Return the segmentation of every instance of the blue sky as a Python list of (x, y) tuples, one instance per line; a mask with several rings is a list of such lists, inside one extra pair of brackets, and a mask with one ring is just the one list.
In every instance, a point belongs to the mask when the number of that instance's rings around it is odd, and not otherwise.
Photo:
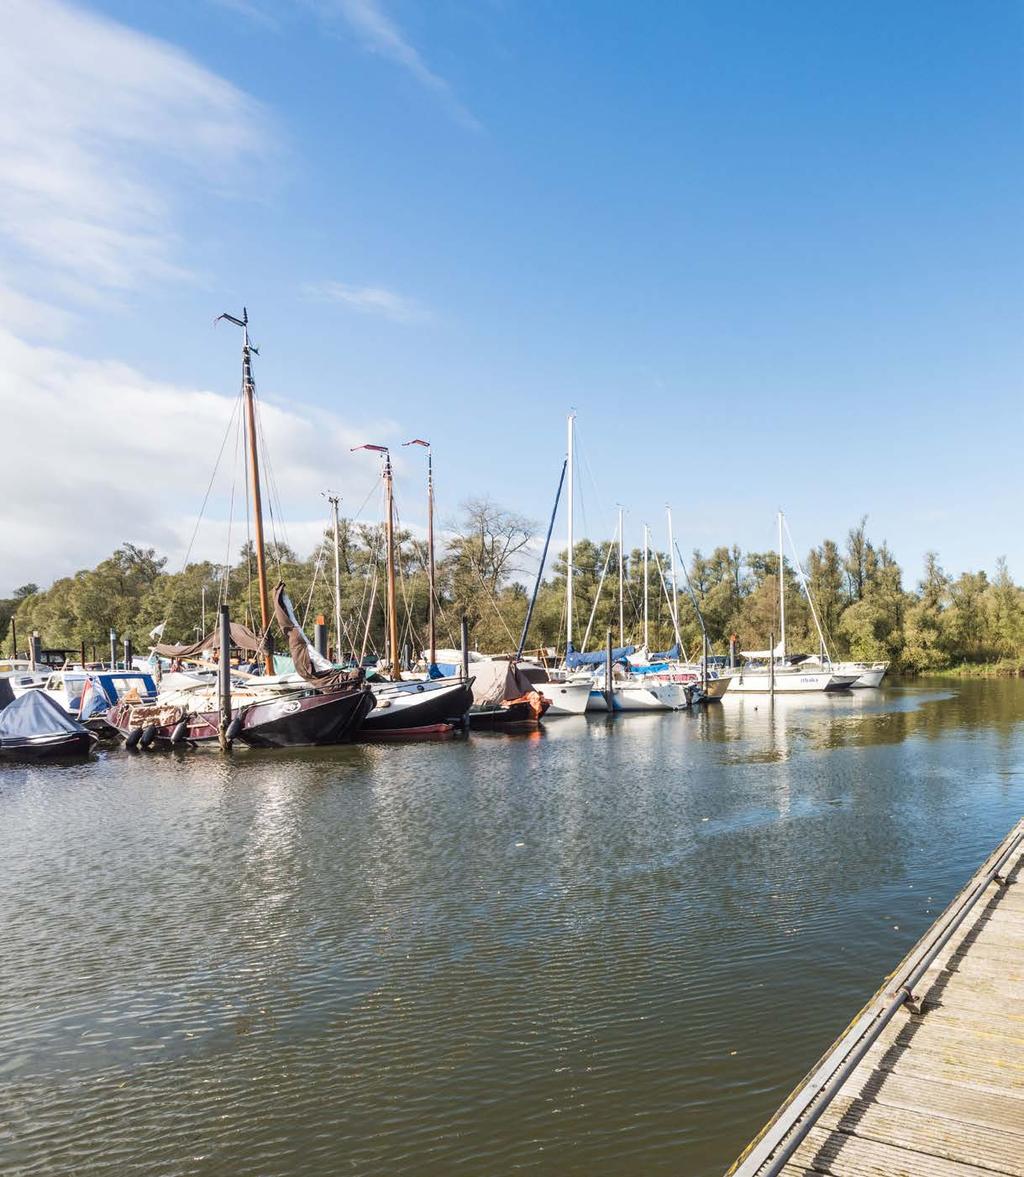
[[(1001, 553), (1024, 578), (1017, 517), (1021, 497), (1022, 121), (1023, 8), (1011, 3), (522, 3), (510, 0), (186, 0), (170, 5), (112, 0), (82, 5), (14, 0), (13, 52), (39, 76), (35, 96), (11, 95), (67, 177), (61, 225), (78, 217), (75, 182), (96, 181), (91, 226), (53, 236), (0, 205), (0, 286), (15, 303), (14, 342), (0, 357), (16, 436), (37, 423), (20, 411), (49, 377), (54, 406), (75, 387), (103, 396), (113, 370), (128, 407), (105, 431), (76, 428), (49, 443), (56, 470), (40, 500), (50, 509), (95, 496), (104, 506), (31, 554), (14, 522), (0, 531), (0, 581), (47, 578), (99, 558), (121, 539), (156, 543), (179, 559), (217, 447), (218, 401), (207, 401), (206, 438), (189, 437), (189, 415), (160, 413), (177, 391), (231, 395), (237, 385), (237, 341), (211, 319), (247, 302), (262, 352), (257, 381), (266, 400), (297, 417), (281, 451), (283, 496), (298, 547), (319, 528), (322, 487), (335, 484), (350, 504), (363, 502), (374, 472), (342, 442), (432, 439), (444, 511), (474, 493), (545, 520), (563, 451), (565, 411), (578, 411), (586, 533), (611, 534), (615, 502), (627, 504), (633, 543), (674, 504), (680, 545), (770, 547), (779, 504), (801, 545), (843, 535), (862, 513), (916, 578), (925, 549), (936, 548), (947, 568), (989, 567)], [(119, 455), (144, 454), (146, 510), (121, 515), (110, 437)], [(19, 176), (26, 207), (39, 181), (38, 146), (23, 132), (0, 164)], [(417, 521), (419, 466), (407, 455), (400, 470), (405, 519)], [(40, 113), (52, 84), (69, 115), (56, 131)], [(63, 445), (80, 461), (62, 487)]]

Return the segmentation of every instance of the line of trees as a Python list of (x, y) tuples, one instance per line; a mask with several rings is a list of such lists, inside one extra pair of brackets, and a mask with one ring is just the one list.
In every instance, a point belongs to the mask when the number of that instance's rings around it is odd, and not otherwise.
[[(909, 589), (888, 545), (870, 540), (864, 519), (850, 529), (843, 545), (828, 539), (808, 552), (803, 568), (820, 625), (833, 656), (867, 660), (887, 659), (906, 672), (940, 669), (964, 663), (1024, 666), (1024, 590), (1014, 583), (1002, 558), (991, 577), (984, 571), (947, 575), (934, 552), (926, 556), (923, 580)], [(260, 631), (253, 552), (246, 546), (230, 568), (197, 561), (174, 573), (153, 549), (126, 543), (97, 566), (57, 580), (47, 590), (25, 584), (0, 606), (0, 648), (12, 652), (12, 620), (23, 651), (33, 631), (47, 648), (106, 650), (110, 629), (145, 650), (151, 628), (164, 624), (163, 641), (191, 642), (202, 632), (205, 597), (207, 630), (213, 629), (215, 608), (225, 598), (234, 616)], [(505, 653), (516, 648), (533, 585), (523, 568), (536, 535), (533, 523), (482, 498), (468, 502), (447, 529), (437, 562), (436, 605), (439, 646), (457, 646), (460, 616), (467, 616), (474, 648)], [(779, 575), (785, 579), (788, 649), (817, 652), (817, 628), (796, 568), (773, 552), (747, 552), (723, 545), (706, 555), (695, 550), (679, 579), (678, 616), (683, 649), (699, 654), (702, 633), (694, 601), (698, 604), (714, 649), (723, 652), (732, 633), (745, 648), (764, 648), (779, 629)], [(343, 520), (339, 534), (344, 651), (358, 653), (383, 653), (384, 546), (382, 528)], [(574, 547), (574, 636), (579, 647), (589, 626), (591, 648), (602, 647), (608, 630), (620, 641), (618, 550), (613, 541), (580, 540)], [(330, 530), (316, 551), (303, 559), (284, 544), (270, 544), (271, 575), (283, 579), (308, 630), (319, 613), (334, 622), (334, 541)], [(429, 594), (425, 545), (408, 531), (398, 533), (398, 594), (402, 645), (417, 653), (426, 645)], [(567, 552), (559, 552), (539, 593), (528, 645), (565, 651)], [(674, 643), (668, 553), (649, 554), (647, 592), (651, 649), (666, 649)], [(641, 643), (644, 588), (642, 551), (624, 554), (623, 639), (628, 645)]]

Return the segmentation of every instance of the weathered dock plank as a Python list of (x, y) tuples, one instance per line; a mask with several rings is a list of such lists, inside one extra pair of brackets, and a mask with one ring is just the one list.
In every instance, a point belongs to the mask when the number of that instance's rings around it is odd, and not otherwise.
[(729, 1171), (729, 1177), (989, 1177), (1024, 1177), (1024, 885), (1024, 820), (1016, 826)]

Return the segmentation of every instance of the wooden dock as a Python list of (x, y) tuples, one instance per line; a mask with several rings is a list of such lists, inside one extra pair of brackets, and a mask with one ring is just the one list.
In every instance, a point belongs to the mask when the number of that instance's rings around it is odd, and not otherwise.
[(1020, 821), (731, 1168), (726, 1177), (989, 1177), (996, 1174), (1024, 1177), (1024, 820)]

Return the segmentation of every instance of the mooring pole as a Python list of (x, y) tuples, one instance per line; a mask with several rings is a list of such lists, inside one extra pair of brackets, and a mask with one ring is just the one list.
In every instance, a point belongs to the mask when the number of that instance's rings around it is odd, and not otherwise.
[(770, 635), (770, 645), (769, 662), (770, 672), (769, 676), (770, 690), (770, 697), (774, 701), (775, 687), (775, 659), (774, 655), (775, 641), (775, 635), (773, 630)]
[(231, 751), (231, 742), (227, 735), (232, 718), (231, 700), (230, 633), (229, 605), (220, 605), (219, 626), (219, 655), (220, 659), (218, 668), (220, 705), (219, 740), (221, 751), (226, 752)]
[(117, 635), (115, 630), (112, 627), (109, 632), (110, 650), (110, 667), (112, 670), (116, 669), (116, 641)]
[(12, 653), (14, 658), (17, 658), (17, 631), (16, 620), (12, 615), (11, 622), (12, 646)]
[(322, 656), (327, 657), (327, 629), (324, 616), (322, 614), (317, 616), (315, 624), (314, 635), (314, 645), (318, 653)]
[(467, 617), (462, 615), (460, 625), (461, 655), (461, 665), (462, 681), (467, 682), (469, 678), (469, 651), (468, 622)]
[(613, 712), (613, 687), (612, 683), (613, 677), (613, 660), (612, 631), (610, 627), (607, 631), (606, 654), (605, 681), (605, 699), (608, 711)]
[(705, 698), (707, 697), (708, 683), (708, 672), (709, 644), (706, 632), (703, 635), (703, 660), (702, 683), (702, 688)]

